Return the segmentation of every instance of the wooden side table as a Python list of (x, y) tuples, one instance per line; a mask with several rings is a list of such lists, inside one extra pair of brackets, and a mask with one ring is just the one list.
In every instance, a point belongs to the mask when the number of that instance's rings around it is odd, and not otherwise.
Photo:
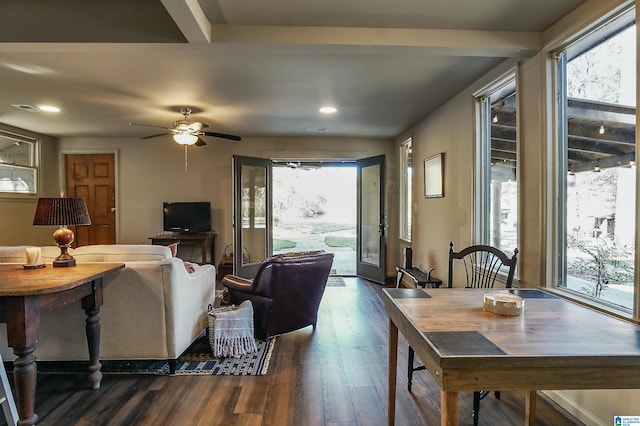
[(180, 246), (188, 246), (200, 248), (201, 252), (201, 262), (213, 264), (215, 263), (215, 239), (217, 234), (213, 233), (199, 234), (179, 234), (167, 233), (151, 237), (149, 237), (151, 244), (158, 245), (169, 245), (173, 243), (179, 243), (178, 250), (180, 249)]

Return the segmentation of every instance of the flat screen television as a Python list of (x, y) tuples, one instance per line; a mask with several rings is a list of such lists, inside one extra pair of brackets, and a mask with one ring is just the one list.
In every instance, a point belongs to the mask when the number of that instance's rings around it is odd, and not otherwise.
[(211, 218), (211, 207), (210, 202), (163, 202), (163, 225), (164, 231), (183, 233), (205, 233), (212, 231)]

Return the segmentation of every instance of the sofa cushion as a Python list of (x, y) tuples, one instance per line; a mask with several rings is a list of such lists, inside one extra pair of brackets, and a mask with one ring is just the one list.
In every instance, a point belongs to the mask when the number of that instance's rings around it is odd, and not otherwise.
[(4, 246), (0, 248), (0, 263), (20, 263), (24, 264), (26, 261), (26, 248), (34, 246)]
[(118, 244), (116, 245), (92, 245), (79, 247), (69, 252), (76, 258), (77, 262), (120, 262), (143, 261), (157, 261), (172, 257), (170, 247), (155, 245), (130, 245)]

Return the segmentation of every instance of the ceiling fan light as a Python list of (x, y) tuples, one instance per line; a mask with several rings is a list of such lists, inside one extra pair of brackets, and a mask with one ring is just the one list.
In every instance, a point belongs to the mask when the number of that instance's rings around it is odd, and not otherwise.
[(173, 139), (178, 143), (182, 145), (191, 145), (195, 144), (198, 140), (198, 136), (196, 135), (191, 134), (187, 133), (178, 133), (173, 135)]

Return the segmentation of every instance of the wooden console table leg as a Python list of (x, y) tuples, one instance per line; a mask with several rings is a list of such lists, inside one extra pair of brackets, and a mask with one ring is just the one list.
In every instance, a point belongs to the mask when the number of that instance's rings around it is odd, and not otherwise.
[(99, 350), (101, 329), (99, 313), (102, 302), (102, 283), (100, 278), (100, 282), (94, 283), (92, 294), (82, 299), (82, 305), (87, 316), (85, 325), (89, 355), (88, 376), (88, 380), (92, 389), (99, 389), (102, 377), (101, 369), (102, 365), (99, 361)]
[(88, 375), (88, 379), (92, 389), (99, 389), (102, 377), (101, 368), (102, 366), (99, 360), (100, 326), (99, 309), (91, 310), (92, 311), (87, 310), (86, 329), (89, 356)]
[(24, 348), (14, 348), (14, 354), (18, 357), (14, 362), (14, 371), (13, 373), (16, 393), (17, 407), (20, 419), (18, 422), (18, 426), (34, 425), (38, 420), (38, 416), (34, 413), (35, 403), (35, 396), (37, 373), (37, 368), (34, 355), (35, 345)]

